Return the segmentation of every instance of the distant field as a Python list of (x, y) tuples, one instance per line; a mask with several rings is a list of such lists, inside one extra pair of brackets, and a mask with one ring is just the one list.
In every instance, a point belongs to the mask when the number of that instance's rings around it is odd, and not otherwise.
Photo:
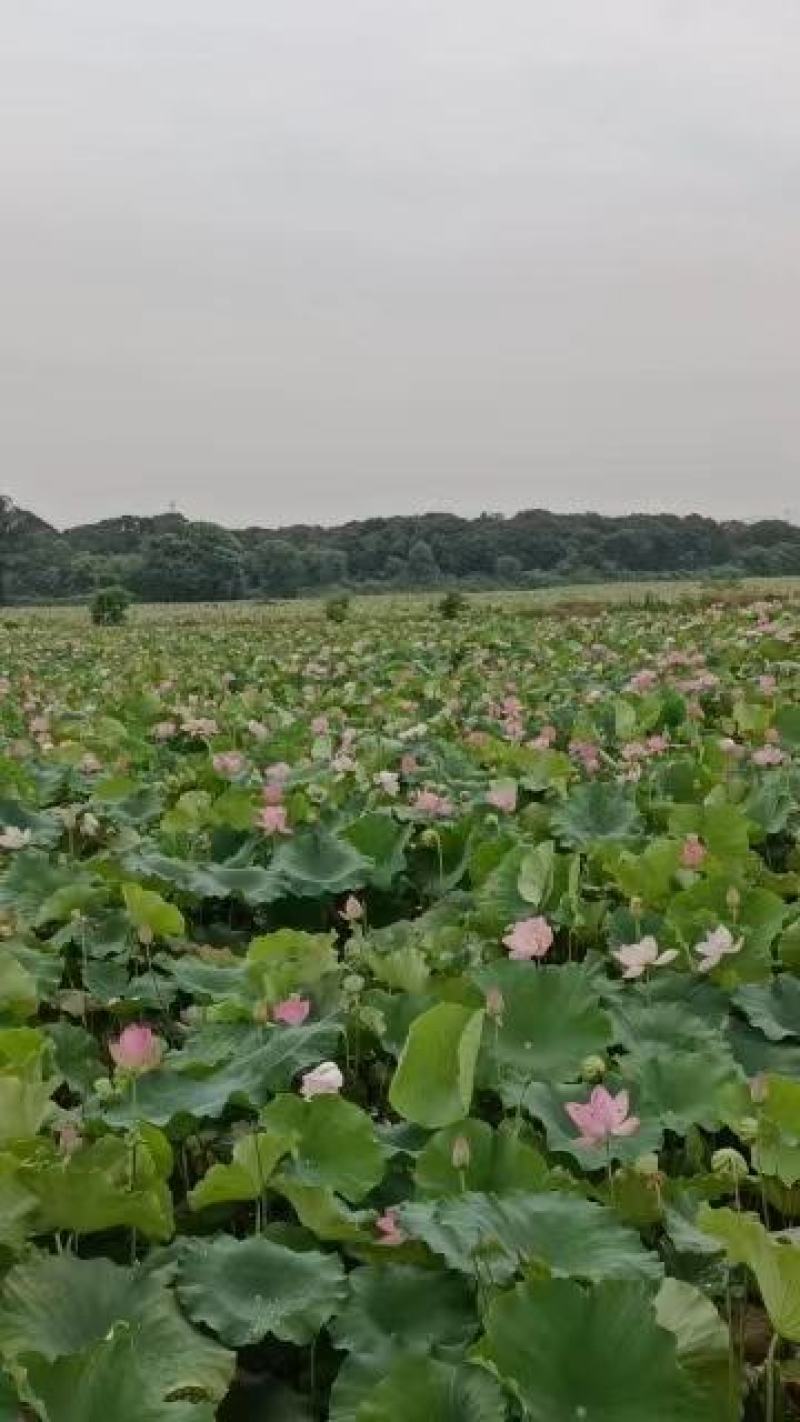
[[(750, 597), (771, 596), (793, 599), (800, 597), (800, 577), (784, 578), (757, 578), (732, 582), (715, 582), (711, 580), (645, 580), (633, 582), (586, 583), (529, 590), (500, 590), (465, 594), (469, 603), (483, 605), (502, 612), (565, 611), (573, 605), (589, 611), (592, 605), (623, 606), (649, 604), (741, 601)], [(324, 616), (324, 599), (301, 598), (292, 600), (224, 602), (211, 604), (193, 603), (138, 604), (133, 606), (132, 615), (138, 618), (168, 617), (190, 625), (205, 622), (211, 614), (216, 619), (238, 623), (260, 617), (312, 620)], [(353, 615), (413, 615), (439, 602), (441, 591), (418, 593), (355, 594), (350, 601)], [(1, 619), (55, 619), (61, 622), (85, 622), (86, 608), (82, 605), (63, 605), (5, 608), (0, 615)]]

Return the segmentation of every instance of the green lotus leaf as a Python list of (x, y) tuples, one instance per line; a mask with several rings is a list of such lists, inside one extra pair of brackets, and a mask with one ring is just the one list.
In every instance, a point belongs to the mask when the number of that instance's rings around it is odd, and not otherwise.
[(771, 1041), (777, 1042), (787, 1038), (800, 1038), (800, 982), (793, 976), (781, 973), (769, 985), (759, 984), (747, 984), (737, 989), (733, 996), (733, 1002), (747, 1018), (751, 1025), (760, 1031)]
[(731, 1366), (730, 1336), (729, 1329), (712, 1302), (696, 1286), (674, 1278), (665, 1278), (654, 1300), (656, 1322), (675, 1336), (679, 1362), (695, 1382), (698, 1392), (705, 1397), (710, 1422), (738, 1422), (741, 1412), (739, 1368)]
[(574, 1422), (581, 1417), (594, 1422), (709, 1422), (705, 1398), (678, 1360), (676, 1341), (657, 1322), (648, 1288), (632, 1281), (609, 1281), (586, 1291), (571, 1281), (554, 1279), (528, 1282), (495, 1299), (489, 1308), (485, 1335), (476, 1354), (517, 1395), (531, 1422)]
[(5, 945), (0, 951), (0, 1016), (15, 1022), (25, 1021), (36, 1014), (38, 1003), (37, 985), (35, 979)]
[(520, 897), (534, 909), (539, 909), (547, 902), (553, 885), (555, 846), (552, 841), (546, 841), (525, 852), (520, 863), (517, 886)]
[(214, 1164), (187, 1196), (190, 1208), (196, 1211), (219, 1204), (257, 1200), (264, 1195), (267, 1185), (278, 1163), (292, 1149), (292, 1136), (271, 1131), (258, 1131), (240, 1137), (234, 1145), (231, 1164)]
[(288, 889), (294, 896), (318, 898), (327, 895), (338, 894), (363, 885), (369, 877), (372, 867), (372, 862), (347, 841), (324, 829), (317, 828), (297, 835), (279, 846), (274, 855), (271, 865), (272, 872), (282, 878)]
[(423, 1418), (428, 1422), (504, 1422), (508, 1412), (502, 1390), (493, 1378), (468, 1364), (457, 1365), (413, 1357), (399, 1357), (392, 1363), (386, 1376), (359, 1406), (355, 1422), (414, 1422)]
[(397, 1350), (425, 1354), (435, 1347), (464, 1349), (479, 1331), (471, 1286), (458, 1275), (448, 1272), (437, 1272), (412, 1266), (387, 1264), (362, 1266), (348, 1276), (349, 1298), (330, 1328), (335, 1346), (357, 1355), (361, 1359), (372, 1356), (383, 1357)]
[(535, 1080), (565, 1081), (577, 1075), (584, 1057), (603, 1053), (614, 1038), (611, 1018), (598, 1004), (596, 988), (585, 968), (577, 963), (539, 967), (531, 963), (504, 960), (476, 973), (476, 981), (484, 994), (495, 988), (503, 995), (503, 1012), (498, 1024), (492, 1023), (485, 1033), (480, 1069), (480, 1081), (497, 1089), (506, 1104), (515, 1108), (526, 1085)]
[(373, 1217), (367, 1212), (353, 1211), (327, 1187), (308, 1184), (290, 1175), (277, 1174), (270, 1182), (270, 1187), (289, 1201), (302, 1225), (322, 1241), (337, 1243), (368, 1243), (375, 1240), (371, 1221)]
[(185, 932), (185, 921), (179, 909), (165, 900), (162, 896), (154, 891), (145, 889), (135, 883), (127, 883), (122, 885), (122, 893), (127, 911), (137, 930), (147, 932), (154, 937), (166, 938), (171, 937), (182, 937)]
[(800, 1247), (781, 1241), (770, 1235), (756, 1216), (723, 1208), (715, 1210), (704, 1204), (699, 1211), (697, 1222), (702, 1230), (723, 1244), (731, 1263), (747, 1265), (755, 1276), (767, 1312), (775, 1332), (788, 1341), (800, 1343)]
[(385, 1151), (376, 1134), (372, 1120), (360, 1107), (338, 1096), (319, 1096), (307, 1101), (291, 1095), (281, 1095), (263, 1109), (261, 1119), (268, 1129), (291, 1142), (291, 1161), (284, 1162), (283, 1177), (294, 1177), (302, 1183), (330, 1188), (352, 1203), (358, 1203), (381, 1181), (385, 1165)]
[(270, 1095), (288, 1087), (299, 1072), (334, 1055), (339, 1041), (337, 1029), (321, 1022), (301, 1027), (275, 1027), (263, 1029), (260, 1044), (251, 1046), (238, 1057), (216, 1068), (202, 1072), (200, 1068), (181, 1071), (172, 1063), (148, 1074), (138, 1083), (136, 1101), (130, 1097), (103, 1110), (104, 1118), (114, 1126), (128, 1126), (141, 1118), (161, 1127), (181, 1118), (218, 1118), (233, 1099), (240, 1100), (252, 1107), (262, 1106)]
[[(429, 1141), (417, 1159), (415, 1175), (418, 1197), (428, 1197), (459, 1193), (463, 1189), (501, 1194), (522, 1189), (538, 1191), (546, 1188), (549, 1170), (542, 1156), (532, 1147), (520, 1139), (513, 1129), (505, 1125), (496, 1130), (483, 1120), (467, 1119), (438, 1131)], [(465, 1142), (469, 1161), (462, 1169), (453, 1165), (453, 1149), (456, 1142), (463, 1155)]]
[(578, 847), (590, 847), (608, 842), (628, 840), (636, 835), (640, 828), (640, 820), (633, 796), (624, 786), (595, 780), (580, 785), (571, 791), (563, 803), (554, 809), (552, 816), (552, 827), (562, 840)]
[(620, 1223), (611, 1210), (590, 1201), (556, 1193), (534, 1194), (518, 1191), (501, 1197), (473, 1192), (437, 1200), (405, 1204), (399, 1209), (403, 1226), (411, 1236), (422, 1240), (452, 1268), (468, 1274), (485, 1274), (496, 1283), (508, 1282), (523, 1264), (537, 1263), (555, 1274), (590, 1280), (616, 1278), (659, 1279), (664, 1271), (657, 1257), (645, 1251), (636, 1233)]
[(81, 1235), (123, 1226), (136, 1227), (146, 1238), (162, 1241), (170, 1238), (174, 1230), (172, 1197), (160, 1163), (142, 1137), (134, 1151), (129, 1143), (117, 1137), (108, 1136), (81, 1148), (65, 1161), (55, 1153), (41, 1158), (37, 1168), (26, 1173), (26, 1187), (38, 1200), (37, 1231), (68, 1230)]
[(256, 1343), (269, 1335), (287, 1343), (303, 1344), (311, 1342), (323, 1326), (340, 1310), (348, 1291), (342, 1266), (337, 1257), (313, 1251), (297, 1252), (261, 1236), (240, 1240), (222, 1234), (209, 1242), (193, 1245), (185, 1252), (179, 1267), (177, 1289), (181, 1304), (193, 1322), (206, 1325), (226, 1343), (239, 1347)]
[(710, 1050), (691, 1052), (664, 1050), (633, 1055), (622, 1062), (622, 1070), (626, 1080), (632, 1084), (638, 1113), (642, 1118), (655, 1119), (666, 1129), (684, 1136), (691, 1126), (701, 1126), (708, 1130), (717, 1129), (726, 1117), (726, 1097), (744, 1078), (729, 1052)]
[(312, 934), (290, 929), (284, 929), (255, 939), (250, 943), (247, 954), (247, 978), (259, 992), (271, 1002), (277, 1002), (296, 992), (312, 987), (328, 974), (335, 972), (339, 966), (332, 934)]
[(440, 1127), (461, 1119), (468, 1113), (472, 1098), (475, 1072), (483, 1027), (484, 1013), (453, 1003), (442, 1003), (425, 1012), (413, 1022), (389, 1090), (389, 1099), (394, 1109), (406, 1119), (430, 1128)]
[(475, 898), (477, 924), (482, 931), (488, 935), (498, 936), (513, 922), (530, 914), (531, 904), (521, 891), (520, 882), (523, 864), (530, 853), (524, 846), (517, 845), (510, 849), (480, 882)]
[[(162, 1402), (169, 1397), (187, 1391), (216, 1402), (224, 1396), (233, 1373), (234, 1359), (226, 1350), (191, 1327), (177, 1308), (173, 1295), (156, 1276), (123, 1268), (105, 1259), (82, 1260), (73, 1254), (52, 1255), (39, 1253), (16, 1265), (6, 1276), (0, 1298), (0, 1349), (8, 1359), (27, 1360), (34, 1356), (44, 1363), (85, 1355), (114, 1336), (121, 1337), (140, 1383), (142, 1404)], [(123, 1388), (128, 1375), (122, 1349), (113, 1349)], [(79, 1387), (89, 1387), (89, 1366), (64, 1374), (80, 1378)], [(55, 1388), (54, 1375), (42, 1368), (39, 1377), (47, 1380), (46, 1393)], [(94, 1355), (100, 1373), (105, 1373), (107, 1361), (102, 1351)]]
[(363, 815), (349, 825), (342, 833), (342, 838), (354, 847), (363, 858), (372, 861), (366, 882), (378, 889), (389, 890), (393, 883), (406, 867), (405, 850), (413, 832), (412, 826), (399, 824), (392, 816), (384, 813), (375, 812)]

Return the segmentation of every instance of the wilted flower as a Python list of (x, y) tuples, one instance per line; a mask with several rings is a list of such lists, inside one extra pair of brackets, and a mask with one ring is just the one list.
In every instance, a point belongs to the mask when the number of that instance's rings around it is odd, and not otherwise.
[(310, 1001), (292, 993), (290, 997), (276, 1004), (272, 1010), (273, 1020), (289, 1026), (300, 1026), (305, 1022), (309, 1014), (311, 1006)]
[(118, 1068), (133, 1075), (141, 1075), (160, 1066), (163, 1054), (163, 1043), (146, 1024), (131, 1024), (125, 1028), (117, 1039), (109, 1044), (109, 1054)]
[(675, 960), (678, 955), (677, 950), (666, 950), (660, 953), (657, 941), (649, 934), (636, 943), (624, 946), (612, 951), (612, 955), (624, 969), (623, 978), (628, 979), (635, 979), (641, 976), (650, 968), (664, 966)]
[(514, 960), (522, 961), (542, 958), (547, 954), (554, 941), (553, 930), (545, 917), (537, 916), (518, 921), (510, 932), (503, 937), (502, 942), (509, 950), (509, 957)]
[(308, 1100), (319, 1095), (327, 1095), (338, 1094), (341, 1090), (344, 1083), (344, 1078), (338, 1066), (333, 1062), (327, 1061), (303, 1075), (301, 1083), (301, 1095)]
[(565, 1104), (565, 1109), (571, 1120), (582, 1132), (576, 1143), (583, 1146), (595, 1146), (603, 1144), (612, 1137), (626, 1137), (635, 1133), (639, 1128), (640, 1123), (637, 1117), (629, 1115), (629, 1093), (622, 1089), (615, 1098), (604, 1086), (596, 1086), (592, 1092), (588, 1103), (570, 1102)]
[(340, 912), (340, 917), (352, 926), (354, 924), (362, 919), (364, 915), (364, 908), (362, 903), (355, 895), (351, 894), (347, 899), (344, 906)]
[(6, 826), (0, 832), (0, 848), (10, 851), (22, 849), (30, 843), (32, 838), (32, 831), (28, 828), (22, 829), (17, 826)]

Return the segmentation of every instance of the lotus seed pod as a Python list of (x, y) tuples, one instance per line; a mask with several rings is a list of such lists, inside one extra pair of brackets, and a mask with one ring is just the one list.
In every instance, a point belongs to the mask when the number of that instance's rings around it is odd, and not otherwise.
[(736, 1181), (746, 1178), (749, 1173), (749, 1165), (741, 1153), (733, 1148), (721, 1148), (714, 1153), (711, 1160), (712, 1171), (716, 1175)]
[(598, 1055), (589, 1055), (583, 1061), (581, 1067), (581, 1077), (586, 1082), (592, 1082), (600, 1080), (606, 1074), (607, 1068), (607, 1064), (604, 1058)]
[(637, 1175), (649, 1178), (660, 1174), (659, 1160), (658, 1155), (654, 1152), (649, 1152), (641, 1155), (634, 1162), (633, 1168)]

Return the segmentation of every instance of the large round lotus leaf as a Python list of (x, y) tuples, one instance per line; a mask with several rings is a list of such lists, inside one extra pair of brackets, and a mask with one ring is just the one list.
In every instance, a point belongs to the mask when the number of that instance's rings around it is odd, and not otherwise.
[(340, 893), (364, 885), (372, 870), (372, 862), (347, 841), (324, 829), (315, 829), (296, 836), (278, 847), (270, 866), (273, 873), (281, 876), (291, 894), (298, 897), (318, 897)]
[(357, 1204), (379, 1183), (384, 1172), (385, 1152), (375, 1132), (374, 1123), (364, 1110), (338, 1096), (319, 1096), (307, 1102), (293, 1095), (280, 1095), (263, 1110), (261, 1120), (276, 1134), (289, 1137), (293, 1142), (291, 1161), (284, 1162), (284, 1176), (294, 1176), (303, 1183), (327, 1187)]
[(552, 1279), (520, 1284), (490, 1305), (485, 1336), (477, 1351), (521, 1400), (529, 1422), (709, 1422), (704, 1396), (679, 1365), (675, 1339), (656, 1323), (651, 1296), (643, 1285), (625, 1281), (608, 1282), (587, 1290), (569, 1281)]
[(232, 1099), (239, 1099), (252, 1106), (261, 1106), (273, 1092), (287, 1088), (299, 1072), (334, 1055), (340, 1042), (336, 1027), (321, 1023), (299, 1027), (276, 1027), (263, 1030), (261, 1045), (252, 1045), (233, 1060), (214, 1070), (203, 1072), (180, 1071), (180, 1058), (171, 1058), (170, 1063), (142, 1078), (137, 1087), (136, 1102), (129, 1093), (125, 1100), (106, 1109), (103, 1116), (113, 1126), (128, 1126), (141, 1119), (162, 1127), (177, 1118), (188, 1117), (199, 1119), (220, 1117)]
[(131, 1346), (131, 1340), (124, 1329), (114, 1333), (111, 1338), (81, 1353), (49, 1363), (41, 1359), (32, 1360), (27, 1369), (28, 1385), (40, 1403), (45, 1405), (48, 1422), (107, 1422), (110, 1417), (116, 1422), (214, 1422), (215, 1405), (207, 1401), (188, 1401), (159, 1391), (154, 1385), (148, 1360), (140, 1358)]
[[(545, 1185), (549, 1172), (543, 1157), (532, 1147), (520, 1139), (511, 1126), (504, 1126), (496, 1130), (481, 1120), (469, 1119), (442, 1129), (431, 1138), (417, 1160), (415, 1180), (419, 1196), (437, 1196), (457, 1193), (465, 1189), (503, 1194), (516, 1189), (541, 1190)], [(453, 1164), (453, 1152), (455, 1145), (463, 1158), (465, 1145), (469, 1160), (461, 1168)]]
[(630, 839), (640, 829), (640, 820), (632, 794), (622, 786), (597, 780), (582, 784), (572, 790), (566, 800), (552, 812), (552, 827), (560, 838), (579, 847), (587, 847), (604, 842)]
[(637, 1233), (621, 1223), (612, 1211), (587, 1199), (554, 1193), (532, 1194), (520, 1191), (500, 1197), (472, 1192), (435, 1201), (415, 1202), (400, 1208), (402, 1224), (411, 1236), (422, 1240), (452, 1268), (471, 1275), (487, 1274), (496, 1282), (509, 1281), (523, 1264), (534, 1263), (545, 1266), (555, 1274), (590, 1280), (617, 1278), (658, 1279), (664, 1272), (658, 1257), (645, 1251)]
[[(37, 1254), (15, 1266), (6, 1277), (0, 1301), (0, 1349), (7, 1359), (35, 1356), (48, 1363), (74, 1356), (91, 1357), (93, 1348), (106, 1342), (115, 1330), (119, 1330), (135, 1367), (147, 1376), (145, 1395), (159, 1398), (189, 1390), (215, 1401), (223, 1397), (233, 1372), (234, 1358), (225, 1349), (190, 1326), (178, 1309), (173, 1296), (156, 1276), (137, 1273), (104, 1259), (82, 1260), (71, 1254)], [(105, 1370), (105, 1354), (98, 1354), (98, 1368)]]
[(482, 1082), (499, 1090), (505, 1103), (515, 1109), (525, 1084), (535, 1080), (563, 1081), (577, 1077), (584, 1057), (604, 1052), (614, 1038), (611, 1017), (598, 1005), (597, 992), (586, 970), (579, 964), (537, 966), (533, 963), (504, 960), (476, 974), (476, 981), (484, 994), (495, 988), (502, 994), (503, 1008), (499, 1023), (491, 1022), (484, 1033), (484, 1044), (479, 1071)]
[(726, 1116), (726, 1098), (744, 1079), (729, 1052), (709, 1049), (693, 1052), (663, 1050), (633, 1055), (622, 1063), (625, 1078), (632, 1083), (632, 1093), (642, 1118), (657, 1120), (667, 1130), (683, 1135), (695, 1124), (709, 1130), (717, 1129)]
[(396, 1359), (385, 1377), (361, 1404), (356, 1415), (357, 1422), (432, 1422), (503, 1422), (507, 1415), (506, 1403), (501, 1389), (495, 1380), (478, 1369), (467, 1365), (456, 1366), (431, 1359), (422, 1360), (415, 1357)]
[(332, 1335), (337, 1347), (362, 1356), (384, 1353), (388, 1348), (424, 1352), (439, 1346), (464, 1348), (479, 1330), (471, 1286), (458, 1275), (414, 1267), (389, 1265), (372, 1265), (354, 1270), (348, 1277), (349, 1300), (332, 1325)]
[(206, 1325), (227, 1343), (237, 1347), (257, 1343), (270, 1334), (283, 1341), (298, 1344), (309, 1343), (329, 1319), (339, 1310), (347, 1294), (343, 1268), (338, 1257), (313, 1251), (297, 1252), (259, 1236), (240, 1240), (222, 1234), (209, 1242), (190, 1246), (180, 1264), (177, 1289), (183, 1306), (192, 1321)]

